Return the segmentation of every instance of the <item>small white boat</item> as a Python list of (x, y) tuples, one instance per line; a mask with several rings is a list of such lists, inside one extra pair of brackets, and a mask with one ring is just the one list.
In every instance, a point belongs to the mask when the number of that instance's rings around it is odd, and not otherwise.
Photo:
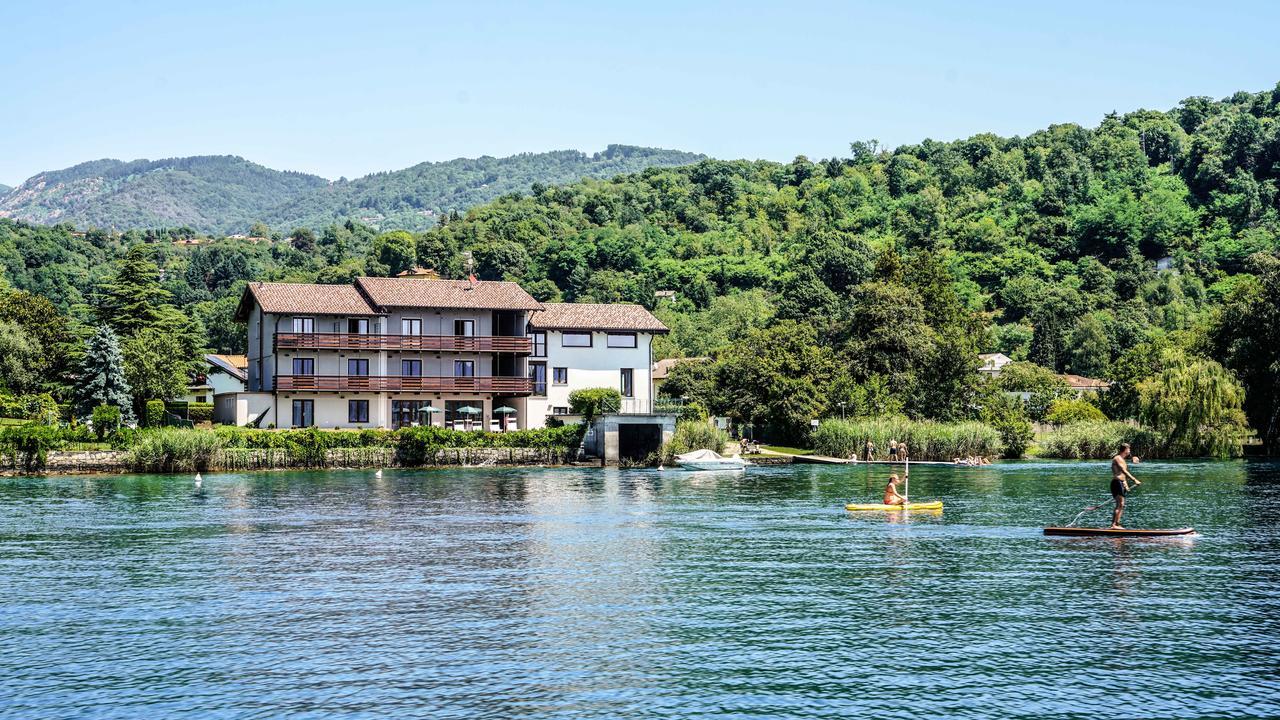
[(708, 449), (703, 449), (675, 456), (675, 460), (681, 468), (692, 471), (733, 470), (743, 470), (748, 463), (737, 454), (728, 458)]

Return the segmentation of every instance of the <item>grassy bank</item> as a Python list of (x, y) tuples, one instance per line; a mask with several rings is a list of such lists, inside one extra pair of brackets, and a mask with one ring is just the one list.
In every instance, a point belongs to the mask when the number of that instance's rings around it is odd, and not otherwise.
[(1127, 423), (1113, 421), (1076, 422), (1047, 432), (1038, 442), (1038, 456), (1048, 458), (1079, 459), (1104, 459), (1112, 457), (1123, 443), (1130, 443), (1135, 454), (1144, 457), (1164, 457), (1162, 438), (1154, 431)]
[(865, 443), (869, 440), (875, 445), (875, 454), (878, 459), (887, 458), (890, 440), (908, 444), (910, 459), (951, 461), (957, 457), (979, 456), (998, 457), (1002, 450), (1000, 433), (993, 428), (980, 422), (943, 423), (930, 421), (915, 421), (899, 417), (848, 420), (826, 420), (812, 433), (812, 444), (816, 453), (846, 459), (855, 453), (864, 458)]

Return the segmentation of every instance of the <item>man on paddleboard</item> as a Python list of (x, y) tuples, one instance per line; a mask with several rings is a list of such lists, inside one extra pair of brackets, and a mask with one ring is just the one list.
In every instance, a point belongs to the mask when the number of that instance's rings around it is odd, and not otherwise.
[(883, 504), (888, 505), (901, 505), (906, 503), (907, 499), (898, 492), (897, 487), (899, 480), (897, 474), (891, 475), (884, 491)]
[(1129, 443), (1121, 444), (1120, 451), (1112, 458), (1111, 467), (1112, 478), (1110, 488), (1115, 504), (1111, 529), (1122, 529), (1120, 521), (1125, 509), (1125, 501), (1129, 487), (1128, 481), (1131, 480), (1135, 486), (1142, 483), (1129, 472), (1127, 459), (1132, 455)]

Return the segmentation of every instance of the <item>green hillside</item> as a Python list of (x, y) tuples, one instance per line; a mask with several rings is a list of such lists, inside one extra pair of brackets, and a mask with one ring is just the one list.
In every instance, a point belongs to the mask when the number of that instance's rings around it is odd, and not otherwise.
[(400, 171), (374, 174), (348, 182), (337, 182), (297, 198), (271, 211), (262, 219), (281, 230), (299, 226), (316, 228), (350, 219), (384, 229), (422, 230), (434, 226), (440, 213), (465, 210), (509, 193), (529, 192), (531, 186), (570, 183), (587, 177), (604, 178), (649, 168), (685, 165), (704, 159), (702, 155), (671, 150), (612, 145), (604, 151), (590, 155), (574, 150), (522, 154), (504, 158), (486, 157), (420, 164)]
[(201, 156), (150, 161), (99, 160), (33, 176), (0, 200), (0, 216), (41, 224), (69, 223), (84, 228), (178, 227), (185, 226), (207, 232), (233, 231), (243, 228), (268, 210), (304, 192), (328, 184), (323, 178), (300, 173), (276, 171), (234, 156)]
[(570, 151), (426, 163), (403, 170), (332, 183), (318, 176), (272, 170), (232, 155), (133, 161), (101, 160), (36, 175), (0, 200), (0, 216), (40, 224), (69, 223), (81, 228), (100, 227), (109, 229), (187, 227), (203, 233), (244, 233), (255, 221), (265, 221), (277, 229), (316, 228), (350, 219), (381, 228), (423, 229), (433, 226), (439, 213), (463, 210), (511, 192), (527, 192), (535, 183), (552, 184), (638, 171), (651, 166), (669, 166), (695, 162), (704, 156), (676, 151), (615, 145), (593, 155)]
[(0, 183), (0, 199), (14, 188)]

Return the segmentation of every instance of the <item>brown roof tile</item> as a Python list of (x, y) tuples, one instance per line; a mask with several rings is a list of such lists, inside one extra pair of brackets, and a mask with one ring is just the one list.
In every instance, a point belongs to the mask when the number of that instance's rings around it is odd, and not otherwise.
[[(356, 288), (350, 285), (330, 285), (295, 283), (276, 283), (250, 282), (246, 289), (246, 296), (251, 295), (262, 308), (264, 312), (278, 314), (312, 314), (369, 316), (380, 314)], [(249, 314), (243, 298), (236, 319), (245, 319)]]
[(1112, 384), (1104, 380), (1094, 379), (1072, 374), (1065, 374), (1060, 376), (1074, 389), (1105, 389), (1110, 387)]
[(387, 278), (375, 277), (363, 277), (356, 280), (359, 286), (374, 304), (384, 307), (402, 307), (511, 310), (539, 310), (542, 306), (516, 283), (493, 281), (443, 280), (413, 277)]
[(665, 380), (673, 368), (678, 365), (686, 363), (703, 363), (711, 361), (709, 357), (685, 357), (683, 358), (669, 358), (658, 361), (654, 363), (651, 376), (655, 380)]
[(669, 329), (643, 306), (631, 304), (549, 303), (544, 303), (542, 311), (534, 313), (530, 321), (531, 326), (538, 329), (565, 330), (637, 331), (659, 333), (667, 333)]

